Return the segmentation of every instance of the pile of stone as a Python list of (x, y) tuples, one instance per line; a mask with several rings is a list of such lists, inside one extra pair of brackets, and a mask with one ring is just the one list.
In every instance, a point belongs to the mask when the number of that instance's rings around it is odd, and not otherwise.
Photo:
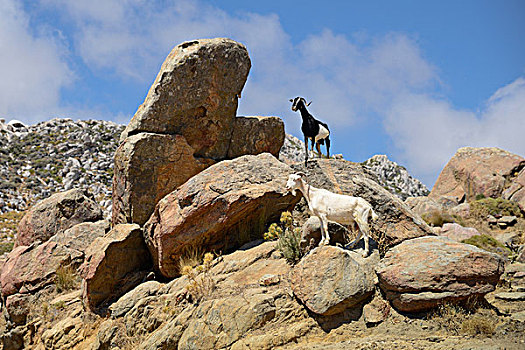
[(113, 173), (113, 155), (117, 147), (118, 138), (124, 127), (109, 121), (76, 121), (58, 118), (27, 127), (19, 121), (0, 122), (0, 213), (25, 210), (39, 200), (48, 197), (54, 193), (76, 188), (89, 190), (105, 210), (107, 216), (111, 210), (111, 184)]

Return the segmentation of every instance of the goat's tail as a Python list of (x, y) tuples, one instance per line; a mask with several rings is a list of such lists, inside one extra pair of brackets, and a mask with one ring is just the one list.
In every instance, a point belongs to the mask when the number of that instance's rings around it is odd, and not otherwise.
[(371, 209), (371, 215), (372, 221), (376, 221), (378, 219), (378, 215), (372, 210), (374, 209)]

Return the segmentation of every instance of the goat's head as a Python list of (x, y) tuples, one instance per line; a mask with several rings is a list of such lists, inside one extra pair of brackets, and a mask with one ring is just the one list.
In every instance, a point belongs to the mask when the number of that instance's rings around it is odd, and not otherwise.
[(301, 183), (306, 176), (304, 173), (298, 173), (294, 174), (290, 174), (287, 181), (285, 189), (290, 192), (291, 190), (292, 195), (296, 196), (296, 190), (300, 188), (301, 187)]
[(293, 111), (297, 111), (300, 107), (301, 103), (302, 104), (305, 106), (309, 106), (312, 102), (307, 103), (305, 99), (302, 97), (296, 97), (295, 99), (291, 99), (288, 101), (292, 102), (292, 109)]

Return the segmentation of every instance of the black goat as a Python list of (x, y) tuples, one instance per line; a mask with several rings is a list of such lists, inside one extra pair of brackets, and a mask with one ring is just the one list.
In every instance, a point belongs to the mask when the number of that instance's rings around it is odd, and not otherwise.
[(301, 97), (297, 97), (289, 100), (292, 102), (292, 110), (295, 111), (300, 110), (302, 121), (301, 129), (303, 133), (305, 141), (305, 149), (306, 153), (305, 158), (305, 167), (308, 159), (308, 138), (311, 142), (311, 148), (313, 152), (314, 143), (317, 151), (321, 157), (320, 145), (326, 143), (327, 157), (329, 158), (330, 141), (329, 137), (330, 133), (328, 125), (316, 119), (307, 111), (306, 107), (310, 105), (311, 102), (307, 104), (305, 99)]

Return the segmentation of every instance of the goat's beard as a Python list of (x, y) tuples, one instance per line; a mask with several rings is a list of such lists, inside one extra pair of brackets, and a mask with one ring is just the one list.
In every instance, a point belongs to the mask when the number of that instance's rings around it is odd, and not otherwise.
[(296, 190), (291, 190), (291, 194), (294, 196), (296, 196)]

